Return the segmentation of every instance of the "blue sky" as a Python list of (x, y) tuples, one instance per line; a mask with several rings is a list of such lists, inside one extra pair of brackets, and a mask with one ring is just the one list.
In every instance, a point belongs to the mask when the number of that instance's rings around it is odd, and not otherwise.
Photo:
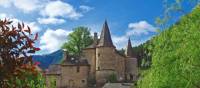
[[(38, 41), (35, 45), (43, 49), (38, 53), (43, 54), (53, 52), (59, 49), (62, 44), (67, 41), (67, 36), (72, 30), (74, 28), (78, 26), (85, 26), (91, 28), (91, 33), (96, 32), (100, 33), (103, 24), (106, 18), (108, 23), (112, 36), (113, 41), (118, 49), (125, 48), (129, 36), (131, 38), (133, 46), (136, 46), (148, 40), (153, 36), (157, 34), (156, 29), (158, 29), (155, 24), (155, 18), (162, 15), (163, 11), (163, 7), (162, 0), (30, 0), (0, 0), (0, 19), (6, 18), (4, 17), (9, 18), (14, 21), (13, 26), (18, 22), (24, 22), (31, 27), (34, 33), (39, 32), (39, 37)], [(191, 11), (188, 8), (187, 11)]]

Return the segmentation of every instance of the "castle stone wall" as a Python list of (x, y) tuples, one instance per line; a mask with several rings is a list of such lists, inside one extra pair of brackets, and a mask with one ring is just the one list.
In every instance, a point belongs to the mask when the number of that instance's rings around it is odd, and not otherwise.
[(112, 47), (98, 47), (96, 50), (96, 59), (97, 57), (96, 64), (96, 70), (97, 70), (107, 69), (112, 70), (110, 69), (115, 70), (115, 66), (116, 62), (115, 53), (114, 55), (115, 49)]
[(90, 70), (90, 75), (94, 76), (96, 71), (96, 61), (95, 56), (96, 58), (95, 54), (96, 54), (95, 48), (91, 48), (93, 49), (84, 49), (82, 53), (83, 53), (83, 58), (86, 59), (87, 59), (88, 63), (88, 65), (89, 63), (91, 67)]
[[(126, 71), (127, 79), (129, 80), (136, 81), (137, 80), (138, 72), (137, 62), (137, 58), (127, 58), (126, 61)], [(131, 79), (131, 74), (133, 76)]]
[(65, 88), (65, 87), (70, 88), (87, 88), (87, 80), (89, 72), (89, 67), (87, 66), (79, 66), (81, 67), (75, 66), (64, 66), (66, 65), (62, 66), (61, 73), (62, 73), (61, 78), (62, 78), (61, 80), (62, 84), (61, 82), (62, 85), (61, 86)]
[(123, 80), (124, 79), (125, 65), (125, 58), (119, 55), (118, 56), (118, 52), (117, 54), (116, 51), (114, 47), (98, 47), (96, 50), (97, 54), (96, 55), (97, 58), (96, 63), (96, 71), (97, 69), (96, 77), (97, 83), (102, 84), (100, 83), (105, 83), (106, 77), (110, 76), (110, 74), (114, 72), (115, 73), (116, 73), (118, 80), (119, 81)]

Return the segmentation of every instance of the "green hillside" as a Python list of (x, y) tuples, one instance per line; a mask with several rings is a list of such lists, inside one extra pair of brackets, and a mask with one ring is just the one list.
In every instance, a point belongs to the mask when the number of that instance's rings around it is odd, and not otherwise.
[(151, 51), (152, 51), (151, 56), (152, 54), (152, 65), (150, 69), (143, 74), (144, 76), (138, 83), (138, 87), (141, 88), (200, 88), (200, 6), (197, 6), (191, 13), (184, 16), (180, 19), (180, 21), (175, 24), (161, 33), (152, 40), (152, 44), (147, 48)]

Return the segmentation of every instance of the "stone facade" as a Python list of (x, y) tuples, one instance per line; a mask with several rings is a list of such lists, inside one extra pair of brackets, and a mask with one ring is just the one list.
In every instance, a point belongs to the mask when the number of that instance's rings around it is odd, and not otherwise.
[(90, 66), (87, 61), (88, 60), (82, 60), (84, 59), (79, 60), (79, 58), (76, 58), (72, 56), (69, 56), (65, 50), (63, 56), (64, 60), (63, 63), (59, 64), (51, 65), (50, 66), (48, 71), (46, 71), (46, 80), (47, 88), (53, 88), (51, 87), (62, 88), (87, 88), (88, 82), (87, 80), (89, 75), (90, 70)]
[(86, 48), (82, 50), (81, 58), (75, 58), (71, 57), (65, 53), (64, 54), (65, 63), (60, 64), (56, 66), (50, 66), (49, 70), (51, 70), (46, 73), (47, 83), (48, 87), (51, 83), (50, 79), (52, 79), (57, 80), (52, 83), (56, 84), (57, 88), (87, 88), (87, 86), (91, 83), (87, 83), (92, 81), (91, 80), (92, 78), (95, 82), (97, 86), (101, 86), (107, 82), (108, 82), (107, 78), (113, 74), (115, 74), (118, 82), (123, 82), (127, 80), (129, 81), (133, 81), (137, 80), (138, 71), (137, 64), (137, 60), (133, 55), (131, 43), (129, 39), (125, 55), (123, 55), (119, 54), (112, 42), (112, 41), (109, 29), (109, 28), (106, 21), (103, 26), (102, 31), (100, 37), (100, 39), (98, 39), (97, 33), (94, 33), (94, 43)]

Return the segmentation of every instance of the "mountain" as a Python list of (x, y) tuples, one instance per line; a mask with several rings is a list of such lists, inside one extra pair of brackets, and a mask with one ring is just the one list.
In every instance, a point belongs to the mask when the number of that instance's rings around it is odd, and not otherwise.
[(50, 66), (48, 65), (55, 64), (59, 64), (62, 60), (63, 50), (60, 50), (56, 51), (52, 53), (44, 55), (33, 55), (33, 62), (40, 62), (39, 67), (43, 69), (46, 69)]

